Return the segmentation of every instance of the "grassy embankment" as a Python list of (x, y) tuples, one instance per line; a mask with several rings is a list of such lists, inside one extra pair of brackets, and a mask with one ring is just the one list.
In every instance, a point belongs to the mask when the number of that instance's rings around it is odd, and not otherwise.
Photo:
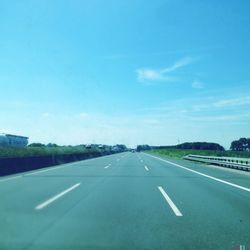
[(250, 158), (250, 152), (246, 152), (230, 151), (223, 151), (203, 150), (194, 150), (176, 149), (154, 149), (146, 152), (157, 154), (160, 155), (174, 158), (179, 159), (186, 155), (190, 154), (199, 155), (216, 156), (235, 157), (246, 158)]
[(0, 158), (13, 157), (19, 157), (40, 156), (51, 155), (70, 154), (79, 154), (87, 152), (99, 151), (101, 150), (95, 149), (86, 149), (82, 146), (67, 146), (49, 147), (43, 146), (45, 147), (35, 147), (15, 148), (10, 148), (0, 147)]

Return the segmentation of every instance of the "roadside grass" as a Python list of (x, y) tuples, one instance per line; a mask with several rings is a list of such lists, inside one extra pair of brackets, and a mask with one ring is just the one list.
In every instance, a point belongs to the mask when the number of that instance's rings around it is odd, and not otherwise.
[(86, 152), (101, 151), (97, 149), (87, 149), (82, 146), (62, 146), (52, 147), (42, 146), (40, 147), (28, 147), (22, 148), (4, 147), (0, 147), (0, 158), (17, 157), (24, 157), (39, 156), (50, 155), (69, 154), (78, 154)]
[(250, 152), (228, 151), (223, 151), (203, 150), (196, 150), (178, 149), (154, 149), (146, 152), (169, 157), (177, 159), (179, 159), (186, 155), (191, 154), (197, 155), (216, 156), (234, 157), (245, 158), (250, 158)]

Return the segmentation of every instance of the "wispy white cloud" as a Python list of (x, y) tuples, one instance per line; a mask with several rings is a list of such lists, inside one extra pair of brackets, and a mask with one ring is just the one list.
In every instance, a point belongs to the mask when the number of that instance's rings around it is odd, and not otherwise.
[(249, 120), (250, 118), (250, 113), (248, 112), (246, 113), (235, 114), (229, 115), (219, 115), (211, 116), (207, 115), (207, 116), (191, 117), (192, 120), (199, 121), (212, 122), (227, 121), (231, 121), (229, 122), (236, 121)]
[(237, 110), (237, 107), (241, 106), (241, 110), (246, 108), (250, 105), (250, 96), (242, 96), (244, 97), (237, 98), (219, 99), (209, 102), (207, 99), (206, 103), (196, 104), (193, 105), (191, 110), (195, 112), (204, 112), (205, 110), (208, 111), (213, 111), (218, 110), (216, 111), (222, 110), (220, 111), (227, 109), (225, 110), (236, 108)]
[(196, 80), (192, 82), (192, 87), (196, 89), (200, 89), (204, 88), (204, 83), (200, 81)]
[(193, 58), (189, 57), (184, 57), (170, 66), (162, 69), (154, 69), (144, 68), (138, 69), (136, 70), (137, 74), (137, 80), (141, 82), (146, 81), (153, 81), (151, 80), (158, 81), (170, 81), (174, 80), (174, 78), (169, 76), (168, 74), (175, 71), (180, 68), (190, 64), (194, 61)]
[(167, 73), (173, 72), (173, 71), (177, 70), (177, 69), (190, 64), (194, 61), (191, 57), (185, 57), (181, 59), (172, 65), (172, 66), (164, 68), (165, 69), (160, 70), (160, 71), (162, 74)]
[(221, 100), (217, 102), (213, 103), (213, 106), (221, 108), (222, 107), (230, 107), (237, 106), (246, 105), (250, 104), (250, 96), (246, 96), (244, 97), (237, 98), (231, 99), (227, 99)]
[(139, 81), (152, 80), (160, 81), (164, 81), (168, 80), (168, 77), (163, 75), (160, 71), (155, 70), (151, 69), (138, 69), (137, 72), (137, 78)]

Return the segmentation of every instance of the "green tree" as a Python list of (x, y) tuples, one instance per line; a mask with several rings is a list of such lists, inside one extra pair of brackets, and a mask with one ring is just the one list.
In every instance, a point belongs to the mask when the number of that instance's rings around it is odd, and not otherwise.
[(234, 151), (250, 151), (250, 138), (241, 138), (238, 140), (236, 140), (231, 143), (230, 149)]
[(27, 146), (29, 147), (45, 147), (45, 144), (39, 143), (32, 143)]

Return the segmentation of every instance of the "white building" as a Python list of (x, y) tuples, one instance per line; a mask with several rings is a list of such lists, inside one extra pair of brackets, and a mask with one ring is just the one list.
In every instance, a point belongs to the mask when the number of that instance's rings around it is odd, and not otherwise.
[(21, 136), (8, 134), (0, 134), (0, 147), (23, 147), (27, 146), (28, 142), (28, 137)]

